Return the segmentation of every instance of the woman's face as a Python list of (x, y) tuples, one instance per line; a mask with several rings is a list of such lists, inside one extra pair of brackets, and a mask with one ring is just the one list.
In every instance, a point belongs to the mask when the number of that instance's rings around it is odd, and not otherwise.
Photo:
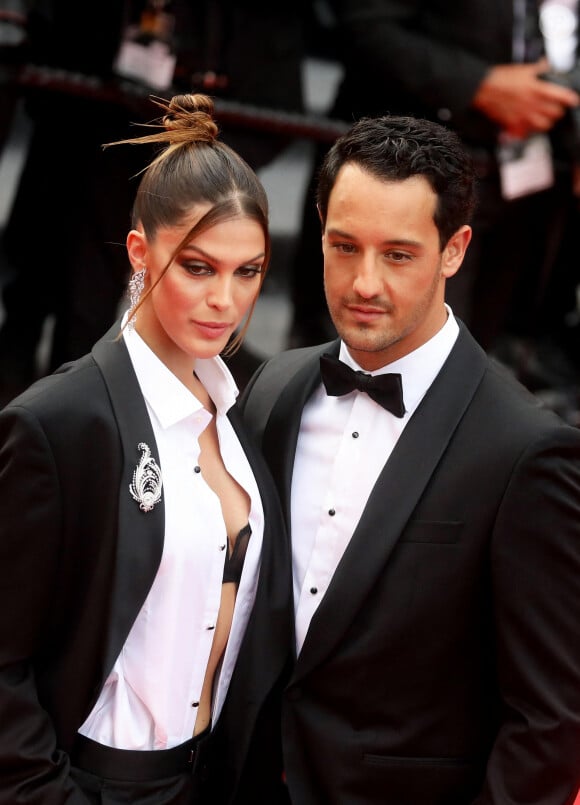
[(189, 375), (195, 358), (211, 358), (221, 353), (257, 297), (260, 288), (262, 268), (265, 257), (265, 235), (259, 223), (244, 216), (220, 222), (198, 235), (179, 251), (164, 274), (164, 269), (175, 250), (196, 221), (209, 209), (196, 207), (196, 215), (182, 226), (160, 228), (152, 241), (148, 241), (144, 233), (134, 230), (128, 236), (128, 247), (134, 269), (146, 266), (145, 289), (154, 288), (137, 312), (136, 330), (162, 361), (179, 376), (182, 371)]

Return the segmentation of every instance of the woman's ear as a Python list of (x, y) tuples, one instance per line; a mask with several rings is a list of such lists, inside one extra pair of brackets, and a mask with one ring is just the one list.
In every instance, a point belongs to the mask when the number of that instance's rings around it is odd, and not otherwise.
[(126, 243), (128, 256), (134, 272), (144, 268), (147, 263), (147, 240), (144, 232), (140, 229), (133, 229), (128, 232)]

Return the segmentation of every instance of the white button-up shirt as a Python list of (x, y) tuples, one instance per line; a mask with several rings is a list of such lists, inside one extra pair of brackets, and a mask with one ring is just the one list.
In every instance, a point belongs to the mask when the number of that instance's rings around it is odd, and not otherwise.
[[(291, 528), (297, 653), (301, 650), (312, 618), (332, 580), (334, 574), (355, 529), (378, 477), (405, 427), (451, 351), (460, 330), (449, 308), (448, 317), (442, 329), (426, 343), (410, 354), (370, 374), (401, 373), (406, 414), (399, 419), (373, 401), (366, 393), (355, 391), (341, 397), (328, 397), (323, 384), (317, 389), (304, 408), (297, 445), (291, 492)], [(340, 359), (355, 370), (362, 368), (352, 359), (345, 345), (341, 344)]]
[[(135, 331), (123, 334), (147, 407), (154, 433), (163, 482), (162, 498), (165, 511), (165, 529), (162, 559), (154, 583), (91, 714), (79, 731), (84, 735), (103, 744), (117, 748), (147, 750), (171, 748), (191, 738), (217, 620), (227, 545), (227, 535), (219, 499), (198, 471), (199, 437), (213, 417), (189, 390), (166, 368)], [(217, 719), (226, 693), (255, 596), (263, 535), (263, 510), (256, 482), (242, 447), (226, 415), (237, 395), (235, 383), (220, 358), (196, 361), (195, 371), (216, 405), (216, 424), (222, 458), (228, 471), (244, 489), (251, 499), (250, 523), (252, 531), (237, 594), (231, 633), (214, 690), (213, 721)]]

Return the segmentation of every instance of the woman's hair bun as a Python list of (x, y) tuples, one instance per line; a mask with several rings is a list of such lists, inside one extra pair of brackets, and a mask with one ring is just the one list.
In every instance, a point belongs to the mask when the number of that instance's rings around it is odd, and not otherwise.
[(178, 139), (182, 142), (187, 139), (193, 142), (202, 142), (211, 143), (216, 140), (218, 133), (218, 127), (213, 118), (214, 104), (209, 96), (202, 94), (181, 94), (175, 96), (168, 102), (155, 101), (158, 105), (165, 109), (165, 114), (162, 119), (162, 124), (167, 132), (179, 132)]
[(167, 150), (173, 151), (173, 147), (183, 145), (207, 144), (212, 145), (217, 141), (219, 130), (213, 117), (214, 105), (212, 98), (203, 94), (181, 94), (173, 96), (170, 100), (157, 97), (151, 97), (151, 101), (158, 107), (163, 110), (163, 117), (152, 123), (139, 124), (150, 129), (157, 129), (154, 133), (104, 144), (105, 148), (113, 145), (126, 144), (164, 144)]

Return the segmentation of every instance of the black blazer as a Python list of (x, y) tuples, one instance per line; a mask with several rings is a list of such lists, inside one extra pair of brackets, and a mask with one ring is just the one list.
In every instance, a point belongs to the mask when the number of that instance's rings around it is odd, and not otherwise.
[[(538, 405), (538, 401), (493, 364), (463, 327), (450, 356), (408, 424), (381, 473), (326, 594), (314, 616), (283, 699), (283, 739), (285, 766), (292, 801), (300, 805), (336, 803), (343, 805), (507, 805), (564, 805), (577, 789), (580, 768), (580, 433)], [(319, 357), (325, 350), (338, 355), (339, 341), (328, 345), (285, 352), (262, 367), (244, 392), (245, 418), (273, 470), (288, 518), (294, 454), (303, 406), (320, 381)]]
[[(139, 456), (138, 444), (145, 441), (156, 455), (154, 434), (124, 342), (115, 340), (120, 327), (117, 323), (95, 346), (92, 353), (35, 384), (0, 412), (0, 704), (0, 804), (14, 805), (21, 789), (26, 803), (86, 802), (69, 777), (69, 756), (79, 727), (87, 717), (149, 591), (161, 559), (164, 528), (163, 501), (144, 514), (128, 491)], [(291, 633), (289, 561), (284, 529), (274, 488), (260, 456), (251, 448), (233, 408), (230, 417), (254, 471), (262, 497), (266, 523), (258, 591), (224, 709), (215, 731), (220, 748), (219, 796), (210, 791), (208, 802), (224, 802), (233, 794), (264, 703), (284, 667)], [(266, 764), (266, 773), (277, 774)], [(274, 746), (266, 759), (274, 757)]]

